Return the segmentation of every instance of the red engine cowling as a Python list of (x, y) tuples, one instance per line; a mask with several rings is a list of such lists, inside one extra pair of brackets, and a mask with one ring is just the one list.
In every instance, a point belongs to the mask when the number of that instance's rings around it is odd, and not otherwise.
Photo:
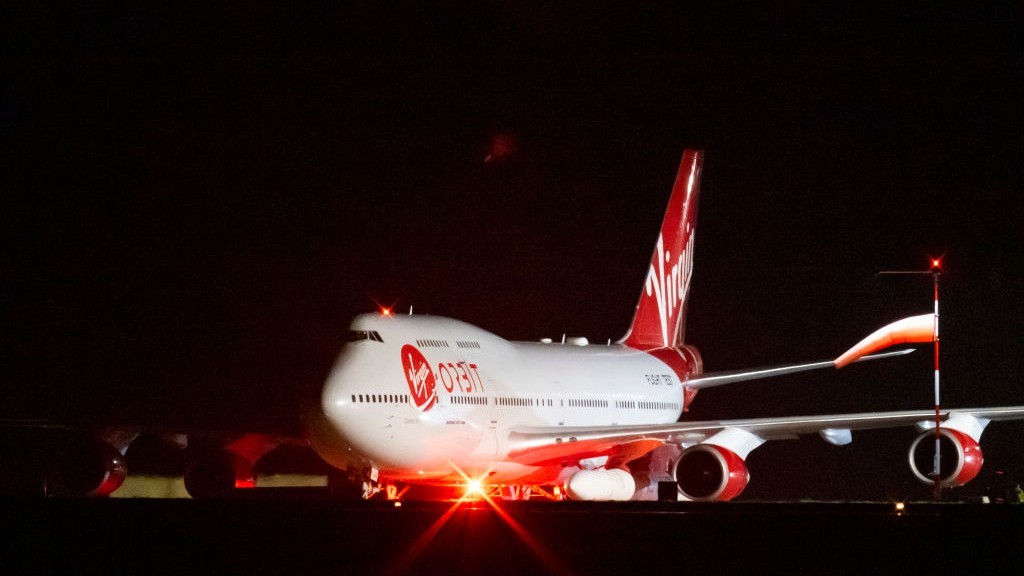
[[(940, 467), (940, 484), (945, 487), (957, 487), (965, 484), (977, 476), (983, 464), (982, 450), (976, 441), (966, 434), (957, 430), (946, 428), (940, 428), (939, 433)], [(935, 433), (933, 429), (919, 435), (910, 446), (908, 457), (911, 469), (917, 479), (929, 484), (934, 483), (934, 478), (930, 475), (934, 469)]]
[(126, 478), (127, 470), (125, 458), (117, 449), (106, 442), (93, 438), (73, 440), (61, 451), (46, 479), (46, 493), (51, 495), (74, 496), (107, 496), (119, 488)]
[(673, 476), (680, 492), (685, 498), (695, 501), (725, 501), (733, 499), (743, 491), (749, 480), (749, 474), (743, 459), (732, 451), (716, 445), (708, 444), (698, 444), (683, 451), (675, 464)]

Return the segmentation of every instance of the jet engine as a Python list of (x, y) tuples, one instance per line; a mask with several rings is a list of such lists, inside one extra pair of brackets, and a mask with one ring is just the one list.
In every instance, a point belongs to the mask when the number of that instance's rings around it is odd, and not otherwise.
[(749, 474), (744, 460), (733, 451), (713, 444), (698, 444), (683, 451), (674, 466), (673, 477), (682, 496), (691, 501), (725, 501), (733, 499), (743, 491), (749, 480)]
[(622, 469), (614, 468), (610, 469), (581, 470), (571, 476), (567, 485), (567, 490), (570, 497), (575, 500), (608, 501), (606, 500), (622, 501), (631, 500), (636, 489), (635, 481), (630, 473)]
[(117, 448), (102, 440), (94, 438), (80, 438), (72, 441), (60, 452), (45, 482), (47, 494), (67, 496), (107, 496), (119, 488), (126, 478), (127, 470), (125, 458)]
[[(977, 476), (983, 464), (983, 454), (978, 442), (965, 433), (958, 430), (942, 427), (939, 431), (940, 469), (940, 484), (945, 487), (960, 487)], [(911, 469), (917, 479), (930, 484), (935, 482), (934, 477), (928, 475), (934, 470), (935, 440), (935, 430), (929, 430), (920, 434), (910, 446), (908, 458)]]

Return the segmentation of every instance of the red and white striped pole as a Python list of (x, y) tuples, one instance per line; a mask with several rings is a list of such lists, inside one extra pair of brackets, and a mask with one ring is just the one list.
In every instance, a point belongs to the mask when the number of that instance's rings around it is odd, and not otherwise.
[(934, 386), (935, 408), (935, 451), (933, 464), (934, 486), (934, 496), (936, 500), (941, 499), (941, 435), (940, 431), (941, 421), (940, 398), (940, 351), (939, 328), (939, 276), (941, 272), (940, 259), (931, 259), (931, 271), (933, 279), (934, 313), (934, 329), (933, 333), (934, 343)]
[[(934, 395), (935, 417), (935, 450), (932, 475), (934, 479), (934, 496), (936, 500), (941, 499), (941, 414), (940, 391), (940, 368), (939, 319), (939, 277), (941, 273), (941, 258), (932, 258), (930, 270), (910, 271), (881, 271), (880, 274), (931, 274), (933, 279), (933, 300), (934, 304), (932, 337), (934, 350)], [(923, 342), (927, 340), (905, 339), (901, 341), (914, 341)], [(908, 318), (903, 321), (911, 320), (914, 318)]]

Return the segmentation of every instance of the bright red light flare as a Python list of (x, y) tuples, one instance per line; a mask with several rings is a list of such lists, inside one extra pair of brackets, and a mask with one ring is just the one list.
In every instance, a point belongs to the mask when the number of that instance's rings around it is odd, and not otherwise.
[(489, 475), (485, 473), (478, 479), (472, 478), (452, 462), (448, 462), (464, 482), (467, 491), (413, 543), (401, 556), (387, 573), (407, 573), (415, 561), (420, 556), (449, 520), (462, 505), (482, 499), (519, 538), (523, 543), (527, 545), (544, 566), (547, 573), (567, 576), (573, 573), (556, 555), (541, 542), (534, 537), (497, 502), (487, 492), (484, 479)]
[(464, 498), (479, 498), (485, 494), (485, 489), (483, 485), (483, 481), (480, 479), (471, 479), (466, 483), (465, 490), (465, 494)]

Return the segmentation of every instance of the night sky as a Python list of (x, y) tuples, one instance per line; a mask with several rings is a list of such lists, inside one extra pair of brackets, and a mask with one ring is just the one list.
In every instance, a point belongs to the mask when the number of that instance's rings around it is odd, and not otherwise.
[[(680, 156), (687, 146), (706, 150), (687, 336), (712, 371), (833, 357), (889, 321), (931, 310), (928, 277), (879, 277), (879, 270), (925, 269), (931, 256), (942, 256), (943, 402), (950, 405), (1023, 404), (1024, 105), (1024, 9), (966, 5), (955, 8), (786, 3), (592, 3), (448, 2), (392, 9), (373, 2), (332, 3), (301, 9), (270, 2), (237, 2), (214, 6), (58, 7), (36, 2), (4, 19), (0, 124), (2, 136), (2, 367), (0, 402), (10, 417), (192, 423), (207, 428), (269, 428), (294, 419), (300, 397), (321, 385), (352, 315), (381, 306), (464, 319), (512, 340), (584, 335), (597, 342), (620, 338), (631, 318)], [(699, 419), (931, 407), (931, 351), (923, 350), (907, 359), (704, 391), (688, 416)], [(899, 482), (910, 431), (887, 431), (840, 450), (815, 440), (769, 445), (750, 456), (754, 495), (836, 480), (880, 493)], [(1017, 423), (990, 426), (989, 469), (1024, 466)]]

